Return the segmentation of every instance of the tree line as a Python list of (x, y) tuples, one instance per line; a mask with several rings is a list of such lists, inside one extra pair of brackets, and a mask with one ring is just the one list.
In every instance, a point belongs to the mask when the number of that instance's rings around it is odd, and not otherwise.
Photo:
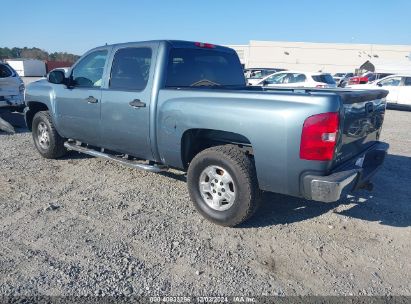
[(23, 58), (28, 59), (36, 59), (50, 61), (61, 61), (65, 62), (74, 63), (80, 56), (72, 54), (65, 52), (58, 52), (48, 53), (47, 51), (34, 47), (30, 48), (26, 47), (22, 48), (15, 47), (11, 48), (6, 47), (2, 48), (0, 46), (0, 60), (9, 59)]

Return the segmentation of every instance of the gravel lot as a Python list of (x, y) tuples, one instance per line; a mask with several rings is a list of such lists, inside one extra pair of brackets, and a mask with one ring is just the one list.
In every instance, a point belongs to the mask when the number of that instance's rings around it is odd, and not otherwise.
[(387, 111), (382, 139), (390, 143), (390, 153), (381, 172), (374, 178), (375, 188), (373, 192), (361, 192), (330, 204), (320, 203), (274, 194), (264, 194), (264, 206), (248, 223), (237, 229), (219, 227), (208, 222), (195, 212), (186, 190), (185, 176), (177, 171), (160, 175), (130, 169), (114, 163), (73, 153), (60, 160), (45, 160), (35, 151), (30, 135), (22, 125), (21, 115), (15, 114), (2, 116), (20, 127), (15, 135), (0, 134), (0, 295), (252, 295), (411, 295), (411, 112)]

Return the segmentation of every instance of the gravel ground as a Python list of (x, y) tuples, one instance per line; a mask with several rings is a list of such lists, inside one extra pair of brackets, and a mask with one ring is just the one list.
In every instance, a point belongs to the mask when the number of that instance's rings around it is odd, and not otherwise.
[(360, 192), (334, 203), (326, 204), (274, 194), (264, 194), (263, 208), (248, 222), (237, 229), (219, 227), (208, 222), (195, 212), (189, 198), (183, 173), (176, 171), (160, 175), (130, 169), (114, 163), (73, 153), (60, 160), (43, 160), (35, 150), (29, 133), (22, 127), (21, 115), (2, 115), (20, 127), (15, 135), (0, 134), (0, 295), (28, 296), (39, 295), (326, 295), (411, 295), (411, 157), (411, 112), (387, 111), (382, 139), (391, 144), (390, 153), (381, 172), (374, 178), (375, 188), (373, 192)]

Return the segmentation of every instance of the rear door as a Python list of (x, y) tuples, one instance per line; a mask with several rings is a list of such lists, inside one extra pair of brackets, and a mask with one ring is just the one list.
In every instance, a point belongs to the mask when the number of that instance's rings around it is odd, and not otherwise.
[(112, 150), (145, 159), (152, 159), (152, 154), (150, 146), (149, 129), (152, 86), (154, 71), (155, 56), (158, 48), (158, 43), (152, 42), (144, 43), (130, 44), (125, 47), (118, 47), (113, 50), (111, 61), (111, 68), (108, 74), (109, 78), (107, 84), (102, 93), (101, 125), (102, 131), (102, 146)]
[(101, 88), (109, 50), (107, 47), (89, 52), (75, 65), (71, 71), (71, 86), (68, 87), (63, 84), (51, 84), (55, 92), (57, 121), (59, 131), (63, 137), (74, 139), (90, 144), (99, 146), (101, 142), (100, 139), (100, 116), (101, 94)]
[(283, 82), (284, 86), (297, 87), (305, 87), (307, 84), (307, 78), (305, 74), (299, 73), (287, 73), (287, 75)]
[(382, 89), (389, 91), (389, 93), (386, 98), (387, 102), (392, 103), (397, 103), (401, 81), (402, 81), (402, 77), (398, 76), (392, 76), (381, 80), (376, 83), (376, 85)]
[(287, 77), (287, 73), (277, 73), (265, 79), (263, 85), (269, 87), (279, 87), (284, 86), (283, 84), (285, 80)]
[(398, 104), (409, 105), (411, 106), (411, 77), (403, 77), (403, 85), (399, 87), (399, 90), (397, 102)]

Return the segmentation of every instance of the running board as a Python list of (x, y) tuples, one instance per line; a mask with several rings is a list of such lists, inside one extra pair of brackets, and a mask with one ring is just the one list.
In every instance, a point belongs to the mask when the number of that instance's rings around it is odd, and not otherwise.
[(143, 170), (156, 173), (161, 172), (167, 171), (169, 167), (162, 165), (155, 164), (153, 165), (145, 164), (130, 160), (114, 156), (109, 154), (84, 147), (74, 144), (76, 143), (65, 142), (64, 145), (67, 149), (75, 151), (96, 157), (97, 157), (117, 162), (129, 167)]

